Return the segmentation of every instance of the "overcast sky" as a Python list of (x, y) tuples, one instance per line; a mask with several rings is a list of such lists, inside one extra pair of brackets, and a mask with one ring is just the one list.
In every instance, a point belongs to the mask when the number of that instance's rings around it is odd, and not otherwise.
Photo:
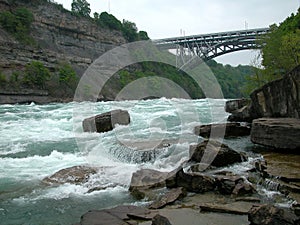
[[(296, 13), (300, 5), (300, 0), (87, 0), (90, 4), (92, 13), (97, 12), (109, 11), (120, 20), (126, 19), (136, 23), (139, 30), (145, 30), (151, 39), (165, 38), (184, 35), (189, 35), (210, 33), (226, 31), (267, 27), (272, 24), (281, 22), (292, 13)], [(226, 55), (216, 58), (217, 61), (234, 65), (243, 64), (249, 64), (256, 53), (253, 51), (240, 51), (238, 52)], [(63, 4), (65, 8), (70, 9), (72, 0), (54, 0), (57, 2)]]

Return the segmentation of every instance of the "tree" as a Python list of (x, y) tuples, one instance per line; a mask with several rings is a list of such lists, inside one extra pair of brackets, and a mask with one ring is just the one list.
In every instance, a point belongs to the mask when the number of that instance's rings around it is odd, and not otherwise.
[(296, 15), (292, 14), (286, 19), (278, 26), (275, 24), (270, 26), (270, 32), (261, 40), (265, 43), (262, 49), (262, 53), (263, 59), (262, 63), (265, 68), (265, 71), (270, 74), (273, 74), (275, 79), (290, 71), (295, 67), (300, 64), (299, 60), (300, 54), (300, 49), (299, 45), (300, 41), (300, 7)]
[(127, 41), (132, 42), (138, 40), (138, 36), (136, 24), (127, 20), (123, 20), (123, 30), (122, 28), (123, 34), (124, 36)]
[(121, 30), (122, 28), (122, 23), (114, 16), (113, 15), (106, 12), (102, 12), (99, 17), (100, 23), (106, 27), (111, 28), (109, 29)]
[(89, 17), (91, 12), (90, 5), (86, 0), (73, 0), (72, 4), (71, 5), (71, 9), (73, 13), (77, 14), (82, 16)]
[(138, 39), (141, 40), (149, 40), (149, 39), (148, 35), (146, 31), (139, 31), (138, 35)]

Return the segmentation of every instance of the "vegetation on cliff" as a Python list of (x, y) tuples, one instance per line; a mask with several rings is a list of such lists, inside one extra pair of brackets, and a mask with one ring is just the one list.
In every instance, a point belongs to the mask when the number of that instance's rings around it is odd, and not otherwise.
[(279, 25), (274, 24), (270, 26), (271, 31), (261, 40), (263, 48), (261, 50), (262, 61), (262, 65), (258, 65), (257, 60), (254, 60), (254, 65), (261, 68), (255, 71), (252, 75), (247, 77), (247, 83), (245, 89), (248, 94), (255, 89), (273, 80), (280, 78), (287, 73), (300, 64), (300, 7), (296, 14), (292, 14), (287, 18)]
[(15, 11), (9, 12), (11, 11), (5, 11), (1, 13), (0, 14), (0, 23), (3, 28), (4, 29), (11, 34), (19, 41), (25, 44), (32, 44), (33, 40), (30, 36), (30, 26), (34, 19), (32, 14), (27, 8), (21, 7), (19, 9), (18, 7)]

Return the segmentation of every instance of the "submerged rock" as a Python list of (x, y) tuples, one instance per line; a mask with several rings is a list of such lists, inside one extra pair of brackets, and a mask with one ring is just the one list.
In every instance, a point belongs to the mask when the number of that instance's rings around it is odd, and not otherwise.
[(130, 117), (128, 111), (122, 110), (115, 110), (108, 112), (88, 118), (84, 120), (82, 124), (84, 132), (97, 132), (99, 133), (102, 132), (112, 131), (116, 124), (124, 125), (128, 125), (130, 122)]
[(293, 212), (288, 209), (285, 209), (277, 207), (270, 205), (263, 205), (259, 206), (253, 206), (250, 210), (248, 215), (248, 219), (251, 223), (251, 225), (295, 225), (300, 224), (300, 218), (296, 216)]
[(66, 183), (77, 184), (81, 184), (87, 182), (90, 176), (97, 173), (97, 169), (92, 167), (86, 166), (76, 166), (72, 167), (60, 170), (54, 174), (50, 176), (43, 179), (43, 182), (49, 184), (62, 184)]
[(242, 162), (245, 158), (243, 155), (235, 151), (226, 145), (216, 141), (209, 140), (205, 140), (205, 141), (200, 143), (196, 145), (191, 145), (190, 148), (190, 161), (194, 162), (198, 162), (209, 165), (217, 167), (222, 167), (230, 165), (236, 163)]
[(300, 119), (290, 118), (261, 118), (253, 121), (252, 125), (251, 136), (251, 142), (278, 149), (285, 149), (296, 150), (300, 148)]
[(202, 125), (194, 128), (194, 132), (195, 134), (203, 137), (208, 138), (212, 135), (212, 138), (225, 137), (233, 137), (250, 135), (251, 128), (250, 127), (248, 123), (230, 122), (232, 123), (216, 124)]

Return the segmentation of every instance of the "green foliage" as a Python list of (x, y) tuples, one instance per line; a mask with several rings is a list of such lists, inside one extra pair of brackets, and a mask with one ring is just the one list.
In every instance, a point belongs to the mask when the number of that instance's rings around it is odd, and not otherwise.
[(125, 39), (130, 42), (141, 40), (150, 40), (146, 31), (138, 31), (136, 24), (127, 20), (123, 20), (123, 24), (113, 15), (106, 12), (102, 12), (99, 16), (99, 13), (95, 12), (94, 15), (94, 19), (96, 23), (100, 26), (119, 31), (121, 31)]
[(265, 68), (265, 72), (273, 75), (275, 79), (290, 71), (295, 67), (300, 64), (300, 7), (296, 15), (293, 14), (280, 24), (279, 26), (275, 25), (270, 26), (271, 32), (264, 37), (262, 41), (266, 43), (262, 49), (262, 53), (263, 59), (262, 63)]
[(6, 85), (7, 81), (6, 76), (2, 73), (0, 71), (0, 86), (2, 87)]
[(138, 39), (141, 40), (149, 40), (149, 39), (148, 35), (146, 31), (139, 31), (138, 35)]
[(59, 77), (59, 81), (60, 83), (71, 84), (76, 81), (76, 73), (75, 71), (70, 64), (66, 63), (62, 63), (58, 71)]
[(48, 81), (51, 75), (50, 76), (50, 72), (41, 62), (35, 61), (30, 62), (32, 63), (27, 64), (25, 68), (24, 81), (25, 84), (43, 89), (45, 88), (46, 81)]
[(3, 28), (8, 32), (12, 34), (17, 40), (26, 44), (33, 44), (33, 39), (29, 36), (31, 23), (33, 22), (34, 18), (32, 14), (28, 9), (24, 8), (18, 8), (13, 12), (5, 11), (0, 13), (0, 23)]
[(123, 20), (123, 27), (122, 29), (123, 35), (127, 41), (131, 42), (136, 41), (138, 40), (138, 36), (136, 24), (127, 20)]
[(240, 65), (236, 67), (233, 67), (229, 65), (225, 65), (220, 64), (213, 60), (211, 60), (206, 64), (208, 65), (218, 81), (221, 87), (223, 94), (224, 98), (236, 98), (245, 97), (244, 91), (243, 88), (246, 82), (246, 77), (248, 74), (252, 74), (253, 68), (252, 66), (244, 66)]
[(86, 0), (73, 0), (72, 4), (71, 5), (71, 10), (74, 14), (86, 17), (89, 17), (91, 12), (90, 5)]
[(105, 27), (112, 29), (118, 30), (122, 30), (122, 23), (115, 17), (113, 15), (106, 12), (102, 12), (99, 17), (97, 21), (97, 23), (104, 26)]
[(20, 72), (18, 72), (14, 71), (10, 77), (9, 82), (11, 85), (15, 86), (19, 86), (21, 82), (20, 77)]

